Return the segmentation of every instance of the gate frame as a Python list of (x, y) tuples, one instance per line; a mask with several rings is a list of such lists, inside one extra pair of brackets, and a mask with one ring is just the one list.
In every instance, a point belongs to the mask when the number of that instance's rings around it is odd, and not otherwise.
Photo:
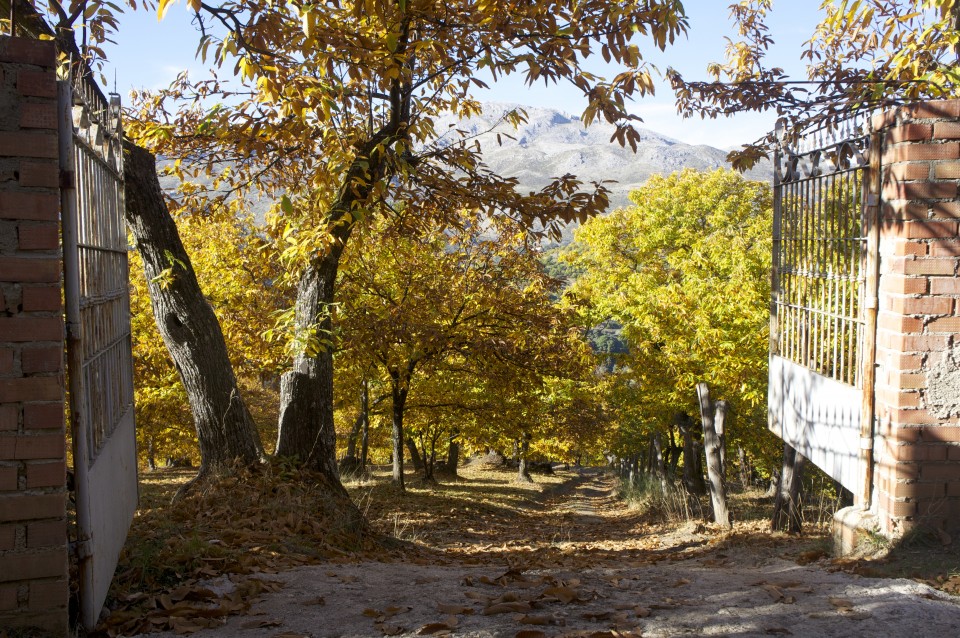
[[(58, 82), (59, 149), (61, 166), (61, 215), (63, 232), (65, 313), (69, 402), (76, 490), (77, 536), (75, 551), (79, 574), (80, 624), (87, 629), (95, 628), (138, 502), (138, 488), (130, 333), (129, 290), (107, 300), (83, 296), (84, 287), (99, 285), (106, 277), (81, 256), (81, 252), (117, 254), (115, 250), (86, 238), (80, 224), (91, 228), (86, 232), (108, 241), (125, 228), (123, 217), (122, 146), (119, 96), (108, 101), (86, 74), (86, 66), (76, 65), (72, 78)], [(123, 326), (113, 325), (114, 330), (125, 331), (129, 380), (114, 376), (107, 385), (113, 392), (129, 394), (120, 414), (102, 413), (94, 416), (90, 399), (96, 389), (87, 384), (87, 367), (122, 341), (113, 342), (92, 353), (107, 328), (96, 329), (99, 339), (85, 333), (83, 314), (111, 301), (121, 301)], [(99, 150), (81, 138), (85, 123), (88, 130), (96, 130), (95, 141), (102, 136), (105, 141)], [(92, 204), (91, 191), (101, 194), (96, 208), (84, 210), (78, 203), (82, 197)], [(122, 254), (121, 281), (130, 282), (126, 254)], [(102, 179), (85, 182), (92, 165), (96, 167)], [(95, 447), (95, 433), (105, 426), (109, 429)], [(87, 159), (87, 168), (78, 171), (77, 155)], [(116, 167), (110, 165), (105, 153), (116, 153)], [(94, 420), (113, 416), (115, 422), (103, 424)], [(115, 117), (116, 130), (108, 129)], [(117, 198), (107, 205), (106, 201), (115, 194)], [(119, 375), (123, 371), (117, 367), (111, 371)], [(104, 181), (117, 180), (108, 188)], [(83, 217), (91, 212), (105, 215)]]

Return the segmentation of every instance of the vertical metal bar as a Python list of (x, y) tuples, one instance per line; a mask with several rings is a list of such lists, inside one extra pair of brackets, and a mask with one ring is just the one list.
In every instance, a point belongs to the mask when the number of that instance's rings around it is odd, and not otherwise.
[(782, 202), (782, 177), (779, 172), (781, 152), (778, 144), (774, 153), (775, 180), (773, 196), (774, 200), (771, 282), (769, 352), (775, 355), (781, 355), (780, 338), (779, 308), (781, 303), (780, 292), (780, 273), (779, 275), (781, 244), (781, 218), (783, 213)]
[(80, 586), (81, 622), (85, 628), (94, 628), (97, 618), (89, 592), (93, 591), (93, 568), (90, 544), (91, 514), (89, 483), (90, 459), (87, 390), (83, 372), (83, 327), (80, 315), (80, 285), (77, 208), (75, 184), (76, 176), (73, 136), (72, 105), (72, 88), (69, 80), (58, 81), (58, 128), (60, 169), (65, 177), (61, 186), (61, 213), (62, 217), (64, 285), (68, 383), (70, 392), (70, 414), (75, 472), (78, 528), (77, 539)]
[(881, 132), (871, 131), (869, 152), (870, 164), (865, 176), (862, 202), (866, 241), (864, 280), (862, 373), (863, 402), (861, 414), (860, 443), (863, 472), (863, 481), (860, 501), (864, 510), (870, 509), (872, 503), (874, 426), (875, 415), (876, 349), (878, 303), (880, 220), (881, 142)]

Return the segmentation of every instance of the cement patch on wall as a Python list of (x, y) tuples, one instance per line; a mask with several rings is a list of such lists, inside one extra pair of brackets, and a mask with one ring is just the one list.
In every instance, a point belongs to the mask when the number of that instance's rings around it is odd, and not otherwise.
[(934, 416), (943, 419), (960, 416), (960, 345), (955, 345), (945, 353), (940, 361), (932, 365), (927, 378), (927, 400), (929, 412)]

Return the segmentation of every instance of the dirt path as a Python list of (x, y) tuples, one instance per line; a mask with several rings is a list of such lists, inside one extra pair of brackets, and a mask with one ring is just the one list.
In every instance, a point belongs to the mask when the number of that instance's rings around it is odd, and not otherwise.
[[(757, 636), (780, 635), (830, 637), (880, 635), (885, 638), (960, 635), (960, 603), (925, 585), (907, 580), (873, 579), (826, 569), (827, 563), (803, 566), (782, 557), (782, 547), (761, 541), (745, 544), (694, 527), (671, 539), (649, 533), (611, 495), (612, 481), (599, 473), (575, 477), (523, 505), (516, 514), (488, 521), (498, 530), (494, 540), (485, 534), (481, 521), (457, 515), (458, 526), (437, 521), (421, 532), (420, 549), (405, 552), (398, 562), (368, 562), (301, 567), (263, 578), (279, 584), (252, 607), (252, 614), (232, 617), (223, 627), (195, 632), (197, 637), (313, 637), (447, 634), (466, 637), (613, 636)], [(234, 583), (225, 577), (206, 584), (217, 593), (229, 592)], [(469, 511), (490, 514), (475, 504)]]

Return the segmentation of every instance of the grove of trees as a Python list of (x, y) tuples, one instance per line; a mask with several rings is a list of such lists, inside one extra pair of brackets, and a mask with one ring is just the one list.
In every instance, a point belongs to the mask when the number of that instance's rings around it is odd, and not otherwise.
[[(189, 404), (203, 475), (264, 458), (264, 448), (325, 476), (332, 492), (342, 492), (336, 461), (346, 445), (381, 443), (387, 421), (395, 481), (403, 483), (403, 447), (413, 442), (429, 479), (436, 457), (462, 444), (560, 456), (606, 452), (635, 457), (639, 448), (669, 449), (667, 463), (676, 463), (682, 446), (689, 473), (699, 382), (730, 404), (727, 438), (762, 463), (772, 455), (763, 423), (770, 190), (725, 171), (659, 176), (633, 195), (634, 206), (597, 218), (608, 206), (607, 188), (563, 174), (537, 192), (519, 193), (516, 179), (488, 169), (477, 137), (456, 128), (437, 130), (438, 116), (471, 116), (483, 108), (474, 96), (487, 79), (517, 74), (528, 83), (570, 83), (584, 94), (583, 123), (603, 120), (616, 126), (611, 142), (635, 146), (638, 139), (628, 102), (653, 92), (655, 73), (642, 54), (647, 47), (666, 49), (688, 32), (688, 12), (679, 0), (517, 2), (402, 0), (333, 0), (321, 3), (188, 0), (198, 31), (198, 58), (212, 69), (203, 79), (182, 75), (167, 90), (137, 93), (128, 118), (127, 217), (145, 276), (134, 283), (139, 413), (144, 454), (176, 457), (192, 449), (184, 406)], [(793, 134), (812, 125), (831, 125), (851, 110), (956, 94), (960, 10), (956, 0), (824, 0), (820, 24), (807, 44), (808, 77), (795, 82), (765, 60), (774, 38), (764, 23), (773, 0), (742, 0), (730, 6), (735, 29), (724, 62), (709, 66), (710, 82), (691, 81), (668, 69), (680, 112), (709, 118), (742, 111), (776, 110)], [(122, 25), (119, 5), (95, 0), (39, 4), (52, 17), (61, 47), (96, 61), (100, 44)], [(584, 223), (564, 260), (575, 281), (562, 282), (538, 252), (539, 242), (571, 222)], [(587, 348), (588, 331), (617, 324), (626, 349), (605, 345), (598, 360)], [(172, 198), (160, 190), (152, 153), (167, 159), (182, 187)], [(765, 153), (767, 138), (733, 153), (735, 166), (749, 166)], [(591, 55), (618, 67), (609, 79), (585, 67)], [(275, 397), (272, 408), (251, 410), (251, 396)], [(265, 220), (252, 217), (254, 200), (270, 202)], [(519, 109), (504, 116), (506, 126), (524, 120)], [(171, 10), (172, 0), (159, 0), (160, 17)], [(148, 304), (158, 332), (149, 331)]]

